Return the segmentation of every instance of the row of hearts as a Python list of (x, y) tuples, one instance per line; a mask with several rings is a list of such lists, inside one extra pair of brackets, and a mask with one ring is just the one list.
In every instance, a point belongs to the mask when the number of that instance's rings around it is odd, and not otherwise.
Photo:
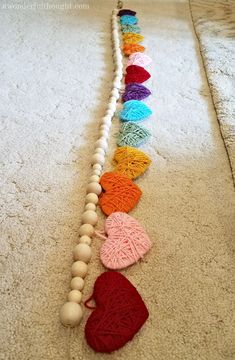
[[(108, 238), (101, 248), (100, 256), (103, 263), (107, 268), (118, 270), (130, 265), (139, 260), (151, 247), (151, 243), (147, 235), (138, 222), (127, 214), (139, 200), (142, 192), (131, 180), (143, 173), (148, 167), (151, 161), (144, 153), (130, 146), (125, 146), (116, 150), (114, 156), (116, 163), (116, 172), (104, 173), (99, 181), (103, 191), (99, 198), (100, 207), (108, 217), (105, 223), (105, 228)], [(97, 307), (88, 318), (85, 328), (85, 333), (88, 344), (95, 350), (99, 352), (111, 352), (124, 346), (136, 334), (147, 319), (149, 315), (148, 311), (141, 297), (135, 287), (121, 274), (109, 271), (100, 275), (96, 280), (92, 297), (96, 303)], [(152, 111), (146, 105), (135, 99), (132, 99), (124, 103), (120, 117), (122, 121), (138, 121), (150, 115)], [(119, 10), (120, 23), (126, 25), (136, 24), (135, 12), (131, 10)], [(130, 65), (132, 73), (136, 69), (135, 65)], [(129, 124), (133, 130), (134, 122)], [(127, 69), (126, 79), (130, 70)]]

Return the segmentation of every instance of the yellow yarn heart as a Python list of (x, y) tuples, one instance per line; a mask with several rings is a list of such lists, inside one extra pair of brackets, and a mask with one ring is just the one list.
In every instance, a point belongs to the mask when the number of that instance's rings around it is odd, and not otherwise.
[(142, 35), (134, 33), (125, 33), (123, 36), (123, 42), (127, 44), (132, 44), (141, 42), (145, 39), (144, 38)]
[(115, 151), (113, 161), (114, 159), (115, 165), (115, 171), (124, 175), (125, 175), (131, 179), (135, 179), (136, 178), (145, 172), (149, 166), (151, 162), (151, 159), (143, 152), (135, 148), (128, 146), (124, 146), (126, 147), (120, 147)]

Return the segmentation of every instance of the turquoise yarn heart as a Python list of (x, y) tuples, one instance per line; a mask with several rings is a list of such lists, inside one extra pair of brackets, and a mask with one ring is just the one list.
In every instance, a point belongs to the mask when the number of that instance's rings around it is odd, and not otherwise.
[(125, 122), (127, 123), (123, 123), (120, 129), (118, 137), (117, 144), (119, 146), (126, 146), (137, 147), (146, 142), (148, 138), (149, 138), (151, 134), (149, 130), (148, 129), (133, 122)]
[(119, 114), (120, 119), (124, 122), (127, 121), (140, 121), (146, 118), (152, 114), (151, 110), (146, 104), (141, 101), (137, 100), (129, 100), (123, 104), (123, 109)]
[(138, 19), (134, 16), (130, 15), (125, 15), (121, 17), (120, 20), (121, 25), (134, 25), (138, 23)]
[(123, 33), (140, 33), (141, 31), (140, 27), (136, 25), (122, 25), (121, 28)]

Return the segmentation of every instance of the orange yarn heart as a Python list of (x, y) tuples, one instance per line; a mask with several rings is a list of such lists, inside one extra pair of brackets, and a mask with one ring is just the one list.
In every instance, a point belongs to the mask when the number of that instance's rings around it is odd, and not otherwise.
[(99, 204), (102, 210), (106, 215), (110, 215), (111, 213), (119, 211), (128, 213), (135, 206), (139, 200), (142, 193), (138, 186), (133, 183), (126, 175), (119, 174), (112, 172), (108, 172), (103, 174), (100, 180), (101, 185), (103, 190), (99, 198)]
[(124, 175), (131, 179), (135, 179), (136, 178), (145, 172), (149, 166), (151, 162), (151, 159), (143, 152), (135, 148), (128, 146), (124, 146), (126, 147), (120, 147), (115, 151), (114, 156), (114, 160), (117, 164), (116, 165), (115, 171)]
[(142, 35), (133, 33), (125, 33), (123, 36), (123, 42), (126, 44), (135, 44), (143, 41), (144, 39), (144, 37)]
[(143, 52), (145, 51), (145, 47), (138, 44), (124, 44), (123, 49), (123, 51), (125, 55), (129, 55), (136, 52)]

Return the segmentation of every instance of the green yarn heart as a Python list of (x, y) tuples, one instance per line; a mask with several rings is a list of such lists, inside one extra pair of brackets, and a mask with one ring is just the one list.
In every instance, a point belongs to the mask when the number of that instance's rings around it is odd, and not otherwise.
[(125, 122), (127, 123), (123, 123), (120, 129), (120, 131), (118, 135), (117, 145), (120, 146), (126, 146), (137, 147), (141, 145), (143, 143), (147, 141), (151, 134), (149, 130), (148, 129), (133, 122)]

